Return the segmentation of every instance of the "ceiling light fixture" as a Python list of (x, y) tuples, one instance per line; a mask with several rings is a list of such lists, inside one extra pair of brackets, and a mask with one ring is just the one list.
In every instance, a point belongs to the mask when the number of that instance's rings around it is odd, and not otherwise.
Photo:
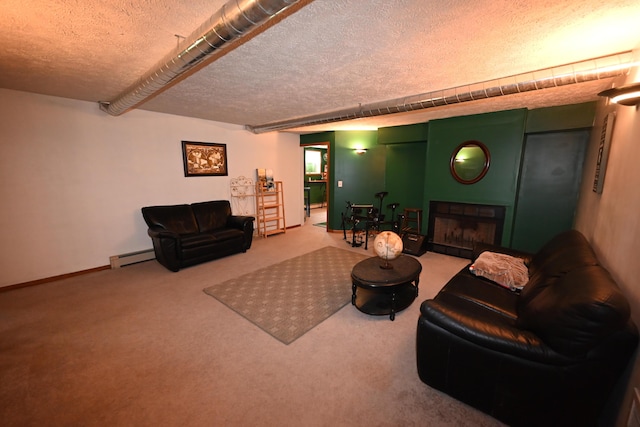
[(356, 154), (361, 155), (367, 152), (367, 149), (365, 148), (355, 148), (354, 150)]
[(114, 100), (109, 102), (99, 102), (100, 109), (112, 115), (117, 116), (140, 104), (175, 83), (182, 76), (215, 55), (219, 54), (222, 49), (229, 50), (242, 38), (264, 26), (269, 20), (301, 0), (230, 0), (223, 6), (192, 34), (183, 41), (173, 52), (160, 62), (134, 85)]
[(597, 95), (610, 98), (611, 102), (626, 106), (636, 106), (640, 105), (640, 82), (628, 85), (619, 87), (615, 87), (601, 92)]
[(556, 67), (548, 68), (498, 79), (405, 97), (351, 108), (322, 114), (256, 125), (246, 125), (246, 129), (255, 133), (261, 133), (322, 124), (414, 111), (466, 102), (575, 84), (615, 77), (626, 74), (633, 67), (640, 63), (634, 56), (632, 51), (629, 51)]

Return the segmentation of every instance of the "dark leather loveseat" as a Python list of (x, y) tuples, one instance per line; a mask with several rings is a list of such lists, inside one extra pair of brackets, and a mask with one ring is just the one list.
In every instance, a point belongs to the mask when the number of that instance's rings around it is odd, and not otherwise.
[[(637, 346), (638, 333), (630, 318), (629, 304), (607, 271), (599, 265), (592, 248), (580, 232), (573, 230), (557, 235), (534, 256), (491, 246), (491, 252), (499, 251), (524, 258), (530, 279), (520, 293), (511, 290), (471, 274), (466, 267), (448, 282), (435, 298), (423, 302), (417, 328), (417, 367), (421, 381), (510, 425), (517, 426), (585, 426), (596, 425), (606, 403)], [(479, 247), (474, 250), (474, 260), (484, 250), (489, 247)]]
[(142, 213), (143, 217), (149, 228), (148, 233), (152, 240), (157, 261), (170, 270), (176, 272), (181, 268), (240, 252), (245, 252), (251, 247), (253, 235), (253, 223), (254, 217), (232, 215), (229, 201), (222, 200), (189, 204), (142, 207)]

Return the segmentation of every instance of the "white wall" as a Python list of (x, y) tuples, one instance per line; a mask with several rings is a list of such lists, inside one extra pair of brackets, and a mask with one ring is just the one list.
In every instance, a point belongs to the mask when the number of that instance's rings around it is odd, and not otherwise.
[[(148, 205), (185, 203), (230, 198), (230, 179), (242, 175), (255, 179), (256, 167), (273, 168), (275, 179), (283, 181), (285, 192), (285, 207), (288, 227), (303, 223), (303, 170), (298, 135), (284, 133), (252, 134), (239, 126), (178, 116), (135, 110), (115, 118), (99, 110), (98, 104), (0, 89), (0, 201), (0, 228), (3, 243), (0, 247), (0, 287), (109, 265), (109, 256), (152, 248), (139, 208)], [(227, 144), (229, 177), (184, 177), (181, 140), (222, 143)]]
[[(640, 111), (633, 107), (609, 105), (603, 100), (599, 106), (588, 154), (585, 160), (584, 175), (576, 218), (575, 227), (583, 233), (591, 243), (602, 265), (607, 268), (630, 301), (632, 316), (636, 324), (640, 326), (640, 264), (638, 260), (640, 249)], [(600, 133), (605, 115), (615, 111), (615, 117), (611, 145), (602, 194), (595, 194), (592, 189), (597, 157)], [(617, 419), (616, 426), (625, 426), (634, 393), (633, 389), (640, 386), (640, 357), (636, 354)], [(640, 73), (626, 78), (627, 83), (640, 81)]]
[[(634, 317), (640, 326), (640, 264), (636, 260), (640, 251), (640, 142), (640, 111), (633, 107), (614, 105), (608, 105), (604, 99), (599, 107), (585, 164), (582, 186), (576, 218), (575, 227), (583, 233), (591, 243), (600, 261), (611, 273), (632, 303)], [(602, 194), (598, 194), (592, 191), (601, 129), (605, 115), (615, 111), (613, 131)], [(628, 83), (640, 80), (640, 75), (627, 77)]]

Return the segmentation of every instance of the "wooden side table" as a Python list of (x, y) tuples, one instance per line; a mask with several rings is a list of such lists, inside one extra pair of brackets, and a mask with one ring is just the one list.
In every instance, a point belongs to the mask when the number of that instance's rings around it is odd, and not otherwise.
[(420, 235), (422, 228), (422, 209), (414, 208), (404, 208), (404, 214), (401, 229), (402, 233), (410, 232), (414, 232)]
[(393, 322), (396, 313), (405, 309), (413, 302), (418, 295), (419, 278), (422, 268), (421, 263), (411, 256), (403, 255), (389, 262), (393, 268), (387, 269), (380, 267), (385, 263), (380, 257), (371, 257), (356, 264), (352, 270), (352, 304), (362, 312), (371, 315), (388, 315)]

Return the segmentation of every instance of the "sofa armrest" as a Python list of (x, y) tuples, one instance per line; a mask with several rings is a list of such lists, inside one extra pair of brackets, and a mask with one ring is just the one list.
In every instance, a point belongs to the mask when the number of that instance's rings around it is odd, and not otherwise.
[(152, 238), (172, 238), (178, 240), (179, 240), (180, 236), (179, 234), (165, 229), (163, 228), (153, 227), (155, 228), (149, 228), (148, 231), (148, 235)]
[[(477, 327), (465, 328), (463, 333), (446, 323), (435, 320), (434, 316), (449, 317), (446, 307), (431, 303), (424, 307), (418, 321), (416, 344), (416, 358), (419, 377), (425, 383), (502, 421), (508, 425), (519, 426), (549, 425), (564, 426), (594, 426), (626, 362), (621, 359), (599, 354), (595, 357), (572, 359), (554, 352), (526, 331), (518, 332), (522, 346), (515, 354), (516, 345), (509, 345), (509, 351), (502, 351), (503, 343), (512, 341), (508, 336), (510, 328), (481, 327), (480, 319), (468, 317), (471, 312), (462, 309), (458, 321), (467, 326), (473, 321)], [(532, 342), (521, 341), (528, 337), (534, 338)], [(504, 331), (496, 335), (497, 330)], [(456, 309), (457, 305), (448, 307)]]
[(253, 222), (255, 218), (251, 216), (231, 215), (228, 218), (227, 224), (229, 227), (236, 228), (242, 230), (246, 227), (248, 222), (254, 223)]
[(171, 271), (176, 272), (179, 270), (180, 266), (178, 255), (181, 245), (180, 235), (175, 232), (167, 230), (161, 227), (153, 227), (148, 229), (148, 234), (151, 238), (153, 245), (156, 260)]
[(525, 265), (529, 266), (530, 263), (533, 256), (533, 254), (526, 252), (497, 245), (490, 244), (477, 242), (478, 243), (474, 243), (473, 249), (472, 260), (476, 260), (481, 253), (486, 251), (504, 254), (520, 258), (524, 260)]
[(227, 225), (230, 227), (239, 229), (244, 232), (244, 240), (245, 240), (243, 248), (244, 251), (248, 250), (251, 246), (253, 237), (254, 223), (254, 217), (250, 216), (230, 215), (228, 218)]
[(448, 333), (457, 340), (467, 341), (487, 350), (540, 363), (547, 363), (554, 364), (566, 362), (570, 359), (554, 351), (532, 332), (517, 327), (514, 321), (492, 311), (471, 303), (463, 301), (453, 304), (436, 300), (425, 300), (421, 306), (421, 318), (423, 322), (427, 322)]

